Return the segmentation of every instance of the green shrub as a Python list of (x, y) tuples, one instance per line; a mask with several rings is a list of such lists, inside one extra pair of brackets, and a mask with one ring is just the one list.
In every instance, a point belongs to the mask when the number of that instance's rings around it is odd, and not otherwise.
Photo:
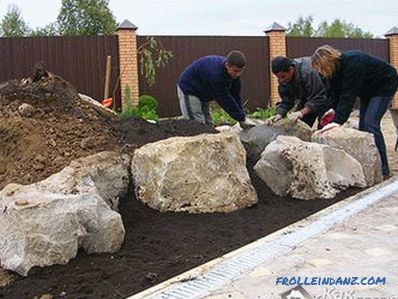
[(129, 86), (126, 86), (124, 93), (125, 97), (125, 106), (123, 110), (119, 117), (126, 118), (134, 117), (149, 120), (153, 120), (155, 121), (159, 119), (159, 116), (157, 112), (158, 102), (154, 97), (147, 95), (143, 95), (139, 97), (138, 103), (137, 107), (133, 108), (131, 96), (131, 90)]
[(143, 95), (139, 97), (138, 105), (138, 109), (144, 109), (144, 107), (150, 110), (156, 110), (158, 106), (159, 105), (157, 100), (153, 97), (148, 95)]

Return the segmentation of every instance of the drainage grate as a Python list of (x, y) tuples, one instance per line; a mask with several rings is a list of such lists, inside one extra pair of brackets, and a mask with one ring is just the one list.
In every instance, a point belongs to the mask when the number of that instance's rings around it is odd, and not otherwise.
[[(248, 272), (258, 266), (290, 251), (299, 244), (318, 235), (339, 223), (346, 220), (362, 210), (382, 199), (398, 191), (398, 180), (373, 191), (319, 219), (310, 224), (284, 235), (269, 242), (258, 243), (257, 247), (251, 247), (239, 254), (223, 261), (214, 266), (211, 270), (196, 278), (188, 281), (177, 282), (166, 288), (146, 296), (144, 298), (159, 299), (189, 299), (200, 298), (210, 294), (213, 291), (229, 283), (234, 279), (243, 274)], [(130, 297), (130, 299), (143, 298), (140, 294)]]

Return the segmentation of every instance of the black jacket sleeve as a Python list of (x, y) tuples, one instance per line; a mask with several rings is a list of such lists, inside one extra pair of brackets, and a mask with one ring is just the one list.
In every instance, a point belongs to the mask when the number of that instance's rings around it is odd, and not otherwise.
[(340, 124), (344, 124), (348, 119), (352, 111), (357, 96), (361, 87), (363, 80), (364, 76), (364, 72), (361, 68), (354, 65), (350, 65), (342, 72), (341, 77), (342, 75), (341, 81), (342, 83), (341, 90), (338, 97), (338, 103), (336, 109), (336, 114), (333, 122)]
[(281, 98), (281, 101), (277, 108), (277, 114), (279, 114), (284, 117), (287, 113), (289, 111), (294, 107), (295, 103), (295, 99), (288, 85), (284, 84), (279, 84), (278, 89), (279, 94)]
[(326, 110), (327, 102), (327, 95), (325, 87), (318, 73), (315, 70), (302, 75), (305, 86), (306, 94), (306, 101), (305, 106), (312, 112), (318, 115), (322, 114)]

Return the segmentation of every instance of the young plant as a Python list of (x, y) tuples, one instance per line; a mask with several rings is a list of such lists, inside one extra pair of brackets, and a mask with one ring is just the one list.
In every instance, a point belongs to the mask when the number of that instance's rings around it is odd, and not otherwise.
[(216, 126), (223, 125), (233, 125), (237, 122), (233, 118), (220, 107), (217, 103), (213, 102), (212, 104), (211, 102), (211, 115), (214, 122)]
[(257, 119), (264, 120), (275, 115), (276, 115), (276, 106), (265, 109), (261, 108), (256, 108), (258, 109), (254, 112), (248, 115), (249, 118), (253, 118)]
[(131, 91), (128, 85), (125, 90), (125, 96), (126, 106), (123, 110), (123, 112), (119, 115), (123, 118), (128, 118), (132, 117), (155, 121), (159, 119), (159, 116), (157, 112), (158, 102), (154, 97), (147, 95), (143, 95), (139, 97), (138, 103), (137, 107), (133, 108), (132, 105), (131, 95)]
[(165, 49), (160, 40), (152, 36), (148, 36), (145, 43), (138, 47), (137, 52), (139, 57), (141, 73), (144, 77), (149, 86), (152, 86), (155, 82), (156, 73), (156, 69), (164, 68), (173, 56), (172, 51)]

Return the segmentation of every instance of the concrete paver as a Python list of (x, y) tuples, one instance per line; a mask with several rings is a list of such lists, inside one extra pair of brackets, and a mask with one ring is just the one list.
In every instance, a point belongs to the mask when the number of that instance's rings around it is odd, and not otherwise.
[(281, 294), (294, 288), (294, 286), (275, 285), (277, 276), (288, 277), (296, 276), (307, 277), (368, 277), (386, 277), (386, 285), (376, 286), (342, 286), (338, 285), (330, 286), (318, 286), (310, 285), (302, 287), (314, 298), (337, 298), (398, 298), (398, 219), (397, 215), (398, 203), (398, 194), (394, 194), (360, 212), (346, 222), (342, 223), (312, 239), (305, 242), (291, 252), (272, 261), (262, 265), (251, 272), (238, 278), (228, 285), (212, 293), (205, 299), (238, 298), (281, 298)]
[[(233, 298), (288, 298), (292, 299), (311, 298), (337, 299), (360, 298), (381, 298), (398, 299), (398, 177), (395, 177), (377, 186), (373, 187), (317, 213), (290, 226), (216, 259), (133, 296), (130, 299), (151, 298), (203, 298), (210, 299)], [(278, 277), (301, 277), (302, 281), (307, 277), (331, 278), (372, 277), (385, 277), (386, 285), (304, 285), (303, 287), (309, 295), (304, 298), (297, 292), (288, 297), (281, 297), (295, 287), (294, 285), (284, 285), (276, 283)]]

